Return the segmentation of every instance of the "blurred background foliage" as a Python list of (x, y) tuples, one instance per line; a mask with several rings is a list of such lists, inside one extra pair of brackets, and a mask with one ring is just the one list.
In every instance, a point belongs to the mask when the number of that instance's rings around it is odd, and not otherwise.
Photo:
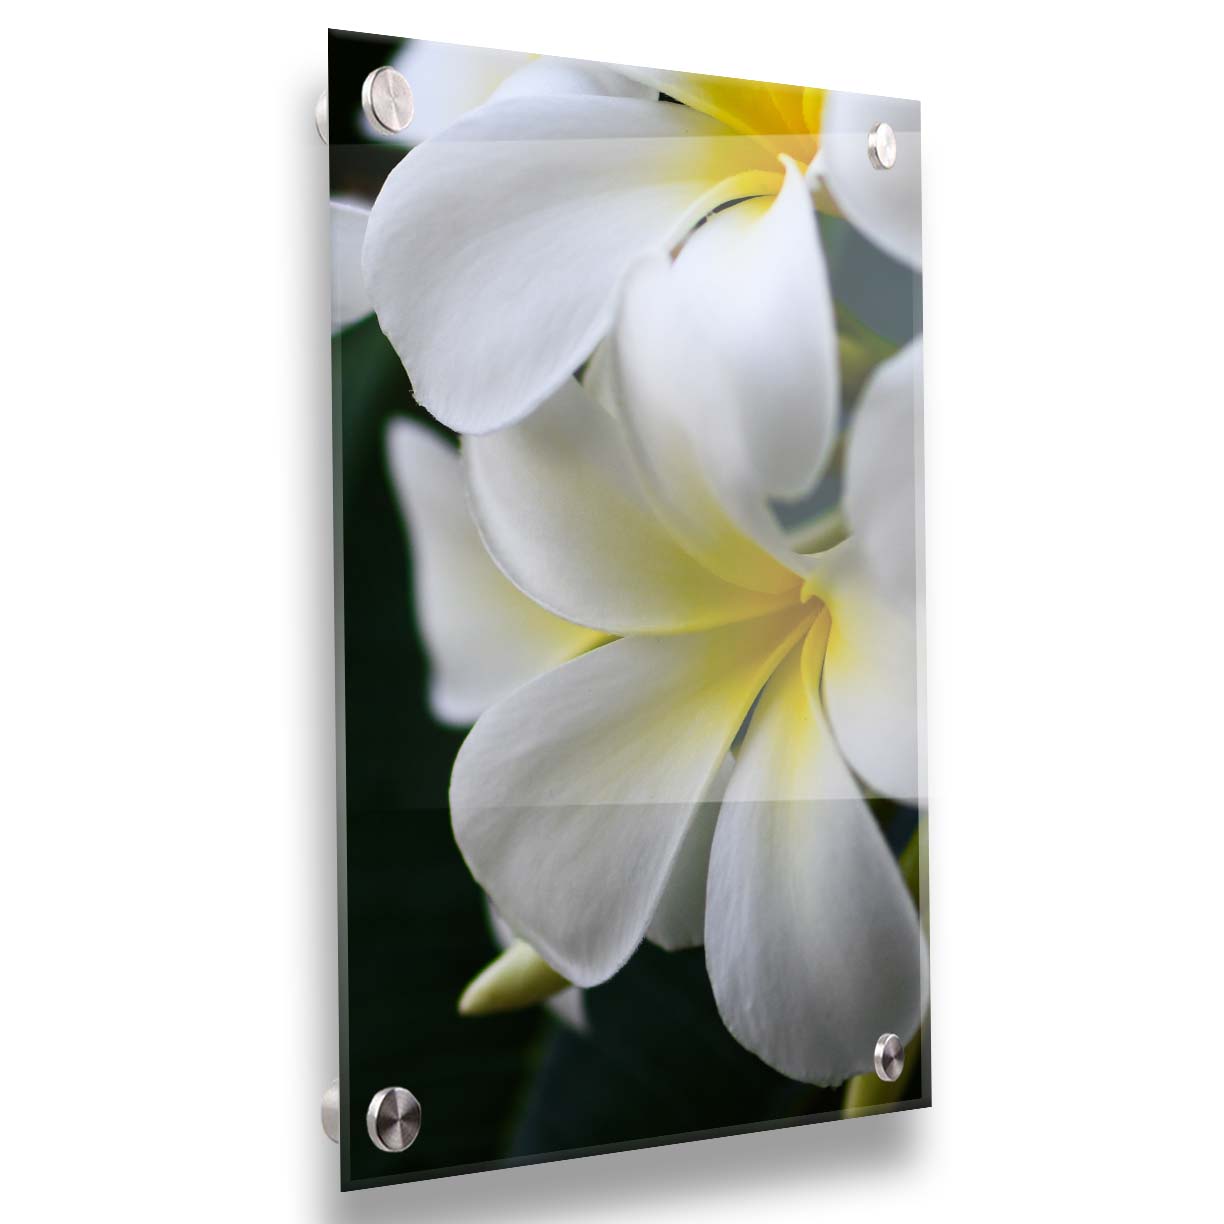
[[(436, 725), (425, 704), (426, 666), (414, 621), (409, 550), (388, 479), (383, 442), (388, 421), (400, 414), (447, 433), (414, 403), (405, 371), (372, 317), (333, 337), (337, 526), (338, 671), (342, 719), (341, 1064), (348, 1115), (342, 1143), (343, 1183), (350, 1188), (611, 1146), (639, 1145), (701, 1132), (787, 1124), (839, 1116), (847, 1093), (796, 1083), (769, 1069), (730, 1038), (717, 1016), (700, 949), (670, 954), (646, 944), (613, 980), (586, 993), (589, 1033), (574, 1032), (542, 1007), (508, 1015), (462, 1018), (455, 1007), (464, 985), (496, 954), (481, 895), (454, 845), (447, 806), (449, 772), (464, 733)], [(920, 329), (918, 284), (913, 276), (870, 248), (837, 219), (821, 218), (835, 288), (848, 396), (855, 393), (872, 367)], [(370, 200), (407, 147), (368, 140), (359, 122), (359, 90), (367, 72), (391, 60), (399, 41), (332, 32), (330, 40), (331, 195)], [(410, 1088), (422, 1102), (422, 1134), (406, 1154), (382, 1154), (365, 1137), (365, 1107), (376, 1090), (395, 1083)], [(852, 1104), (863, 1107), (920, 1102), (923, 1079), (915, 1045), (901, 1085), (862, 1084)], [(873, 805), (890, 842), (899, 855), (915, 836), (916, 812), (879, 801)]]

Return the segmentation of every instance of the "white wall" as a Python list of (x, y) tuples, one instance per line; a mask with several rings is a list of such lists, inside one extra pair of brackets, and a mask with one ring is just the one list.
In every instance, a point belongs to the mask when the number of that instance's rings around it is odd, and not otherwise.
[[(0, 75), (4, 122), (3, 389), (3, 882), (5, 1107), (0, 1113), (7, 1219), (570, 1221), (893, 1219), (1202, 1218), (1214, 1197), (1220, 1085), (1220, 408), (1221, 249), (1216, 34), (1205, 5), (828, 3), (519, 2), (17, 7), (6, 14)], [(316, 1121), (320, 1091), (334, 1073), (329, 454), (324, 153), (312, 129), (312, 103), (325, 82), (325, 25), (921, 97), (924, 103), (935, 1106), (934, 1110), (338, 1197), (336, 1155)], [(259, 1081), (256, 1097), (237, 1100), (230, 1085)]]

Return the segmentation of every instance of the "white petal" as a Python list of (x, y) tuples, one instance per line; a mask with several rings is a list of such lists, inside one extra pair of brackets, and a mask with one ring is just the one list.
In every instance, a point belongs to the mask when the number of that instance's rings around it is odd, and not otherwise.
[(867, 785), (881, 793), (900, 800), (920, 801), (919, 740), (918, 642), (914, 615), (893, 604), (874, 580), (854, 537), (815, 557), (816, 567), (806, 587), (828, 606), (832, 621), (820, 684), (829, 721), (846, 760)]
[[(561, 1021), (579, 1032), (589, 1032), (584, 992), (579, 988), (571, 986), (550, 998), (545, 1005)], [(489, 902), (486, 909), (495, 940), (500, 948), (507, 949), (518, 938), (493, 905)]]
[(366, 292), (362, 275), (362, 247), (370, 214), (369, 207), (342, 200), (332, 200), (330, 206), (331, 252), (332, 262), (332, 330), (336, 332), (370, 313), (372, 307)]
[(917, 542), (922, 520), (917, 484), (922, 394), (922, 346), (920, 337), (874, 370), (856, 409), (846, 451), (843, 499), (845, 515), (875, 581), (902, 609), (913, 608), (918, 592), (916, 566)]
[(455, 725), (471, 725), (483, 710), (525, 682), (594, 645), (601, 636), (554, 617), (527, 599), (498, 571), (485, 550), (466, 505), (458, 452), (433, 433), (415, 423), (399, 419), (388, 428), (388, 456), (394, 488), (411, 536), (414, 590), (418, 621), (430, 662), (430, 705), (438, 720)]
[(413, 92), (414, 114), (408, 129), (386, 139), (415, 144), (433, 137), (470, 112), (494, 98), (550, 94), (578, 94), (654, 98), (656, 91), (624, 75), (611, 65), (417, 40), (410, 40), (392, 63), (406, 77)]
[(468, 736), (456, 758), (450, 793), (454, 832), (470, 869), (510, 925), (568, 980), (586, 987), (606, 979), (632, 955), (653, 916), (687, 830), (758, 690), (808, 621), (790, 610), (757, 620), (678, 637), (620, 639), (538, 678), (485, 713)]
[(881, 1033), (894, 1032), (906, 1040), (916, 1031), (924, 1004), (924, 947), (917, 916), (896, 864), (866, 804), (857, 796), (819, 709), (808, 700), (795, 649), (767, 686), (749, 727), (719, 818), (710, 861), (705, 941), (707, 965), (720, 1014), (735, 1038), (782, 1074), (811, 1083), (834, 1084), (872, 1068), (874, 1046)]
[(674, 266), (663, 257), (642, 259), (626, 277), (620, 311), (612, 338), (613, 398), (622, 415), (633, 454), (656, 512), (686, 548), (708, 568), (733, 584), (773, 593), (791, 589), (805, 562), (793, 553), (768, 504), (743, 431), (746, 409), (728, 359), (713, 336), (691, 312)]
[(585, 95), (635, 98), (654, 101), (658, 91), (625, 75), (614, 66), (600, 63), (555, 57), (540, 57), (518, 70), (498, 87), (490, 100), (504, 100), (512, 97), (554, 95)]
[(643, 493), (618, 423), (572, 379), (526, 420), (492, 434), (464, 439), (463, 448), (472, 511), (490, 554), (510, 580), (541, 605), (570, 620), (618, 634), (703, 628), (760, 614), (778, 607), (779, 598), (732, 586), (714, 575), (683, 550), (654, 514)]
[[(921, 268), (921, 172), (920, 108), (918, 102), (830, 91), (826, 96), (823, 109), (820, 155), (814, 167), (847, 219), (882, 250), (915, 268)], [(897, 161), (891, 169), (877, 169), (868, 158), (868, 133), (879, 122), (887, 122), (894, 130), (897, 142)]]
[(647, 937), (667, 951), (697, 946), (703, 942), (704, 932), (706, 885), (710, 852), (720, 805), (733, 768), (733, 757), (727, 755), (690, 826), (678, 852), (664, 891), (647, 932)]
[(719, 373), (738, 402), (742, 435), (763, 490), (775, 498), (796, 498), (813, 488), (836, 441), (840, 394), (836, 327), (828, 276), (808, 186), (796, 165), (787, 158), (785, 184), (775, 200), (755, 199), (717, 213), (693, 234), (674, 263), (675, 305), (698, 324), (721, 360)]
[(499, 86), (519, 70), (533, 62), (534, 57), (525, 53), (471, 47), (415, 39), (409, 41), (394, 59), (392, 65), (405, 76), (413, 93), (413, 117), (409, 127), (392, 139), (419, 143), (436, 135), (470, 111), (485, 103)]
[(546, 1006), (560, 1021), (579, 1032), (589, 1032), (590, 1027), (587, 1015), (584, 992), (576, 987), (570, 987), (549, 1000)]
[(733, 136), (717, 122), (677, 105), (627, 97), (520, 97), (488, 104), (409, 153), (387, 179), (373, 209), (364, 252), (365, 279), (381, 325), (404, 362), (419, 401), (440, 420), (463, 433), (483, 433), (522, 418), (559, 387), (582, 364), (611, 323), (616, 285), (631, 261), (643, 251), (664, 250), (717, 199), (723, 179), (763, 164), (751, 141)]

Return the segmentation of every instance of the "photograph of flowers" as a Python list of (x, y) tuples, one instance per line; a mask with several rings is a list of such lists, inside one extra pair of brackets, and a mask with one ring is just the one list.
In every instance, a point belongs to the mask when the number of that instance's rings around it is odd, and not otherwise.
[[(355, 1188), (930, 1105), (923, 616), (922, 344), (919, 104), (898, 99), (331, 31), (328, 81), (335, 471), (342, 1186)], [(366, 1111), (389, 1085), (405, 1087), (420, 1102), (420, 1133), (400, 1151), (371, 1142)], [(389, 65), (412, 89), (403, 130), (379, 130), (362, 107), (362, 83)]]

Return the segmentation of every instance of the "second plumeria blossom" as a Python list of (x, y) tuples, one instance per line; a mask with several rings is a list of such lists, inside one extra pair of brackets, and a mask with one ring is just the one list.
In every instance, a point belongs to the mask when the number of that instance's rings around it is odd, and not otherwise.
[[(786, 1076), (826, 1085), (868, 1071), (879, 1034), (914, 1035), (925, 1005), (925, 947), (916, 911), (862, 791), (921, 802), (913, 458), (921, 358), (917, 341), (874, 373), (855, 411), (842, 468), (842, 509), (849, 537), (815, 556), (796, 552), (771, 510), (770, 493), (810, 483), (830, 464), (838, 434), (834, 374), (801, 378), (804, 354), (786, 353), (787, 320), (735, 351), (721, 351), (695, 302), (712, 261), (694, 258), (695, 241), (674, 261), (649, 257), (629, 272), (608, 350), (583, 385), (571, 379), (525, 422), (463, 443), (468, 499), (484, 542), (500, 571), (543, 610), (615, 638), (523, 684), (482, 712), (456, 759), (450, 792), (454, 831), (468, 865), (511, 928), (571, 983), (592, 987), (618, 971), (645, 937), (671, 949), (704, 944), (711, 985), (724, 1023), (740, 1042)], [(832, 321), (818, 245), (813, 242), (815, 327), (832, 341)], [(808, 394), (801, 411), (777, 370), (793, 372)], [(793, 199), (814, 231), (802, 179), (792, 168)], [(784, 189), (762, 219), (785, 225), (789, 195)], [(754, 387), (745, 349), (759, 353), (761, 386)], [(744, 326), (771, 327), (763, 303)], [(701, 243), (719, 251), (718, 217)]]

